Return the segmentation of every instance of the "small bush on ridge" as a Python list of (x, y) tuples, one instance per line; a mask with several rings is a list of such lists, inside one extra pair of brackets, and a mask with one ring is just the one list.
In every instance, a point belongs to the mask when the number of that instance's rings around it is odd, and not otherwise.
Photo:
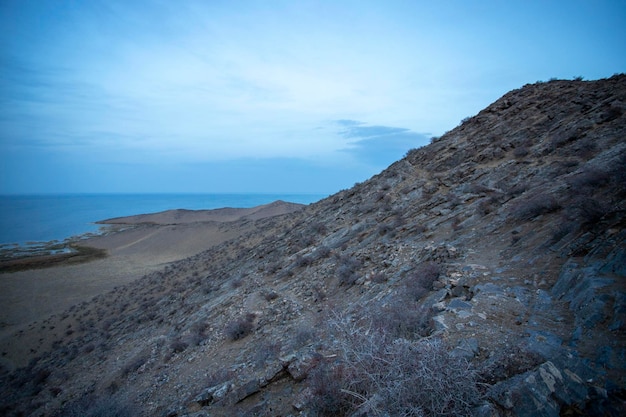
[(241, 318), (232, 321), (227, 324), (225, 330), (225, 334), (227, 338), (231, 341), (235, 341), (243, 338), (247, 336), (252, 332), (253, 328), (254, 314), (248, 314)]

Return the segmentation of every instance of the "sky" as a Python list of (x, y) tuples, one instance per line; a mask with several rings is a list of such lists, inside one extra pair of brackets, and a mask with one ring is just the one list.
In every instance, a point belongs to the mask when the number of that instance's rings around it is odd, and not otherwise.
[(0, 5), (0, 194), (79, 193), (296, 193), (331, 194), (373, 176), (406, 154), (457, 126), (463, 118), (474, 115), (507, 92), (528, 83), (555, 78), (592, 80), (626, 72), (626, 1), (530, 0), (475, 1), (365, 0), (354, 1), (142, 0), (1, 0)]

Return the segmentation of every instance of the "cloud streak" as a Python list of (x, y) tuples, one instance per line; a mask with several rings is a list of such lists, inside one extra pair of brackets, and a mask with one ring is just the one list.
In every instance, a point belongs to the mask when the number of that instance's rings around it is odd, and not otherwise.
[(343, 150), (359, 159), (375, 165), (378, 164), (383, 167), (388, 165), (404, 156), (408, 150), (426, 145), (428, 142), (428, 135), (411, 131), (410, 129), (406, 128), (387, 126), (370, 126), (361, 121), (344, 119), (334, 121), (336, 125), (340, 126), (339, 135), (348, 140), (347, 145)]

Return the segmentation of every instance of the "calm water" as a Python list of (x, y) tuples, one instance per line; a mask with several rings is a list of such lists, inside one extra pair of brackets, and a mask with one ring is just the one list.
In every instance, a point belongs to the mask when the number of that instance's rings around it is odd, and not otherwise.
[(61, 241), (71, 236), (97, 231), (101, 228), (93, 222), (110, 218), (156, 212), (172, 209), (188, 209), (192, 210), (228, 207), (246, 208), (281, 200), (298, 203), (307, 204), (323, 199), (326, 195), (292, 194), (120, 194), (76, 194), (71, 195), (5, 196), (0, 196), (0, 245), (13, 244), (25, 245), (29, 242), (45, 242), (55, 240)]

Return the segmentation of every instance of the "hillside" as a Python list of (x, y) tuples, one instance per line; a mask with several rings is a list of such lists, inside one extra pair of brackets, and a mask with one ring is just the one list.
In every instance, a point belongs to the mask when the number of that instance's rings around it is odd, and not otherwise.
[[(528, 85), (513, 91), (425, 147), (416, 149), (375, 177), (296, 212), (255, 221), (254, 231), (177, 262), (50, 318), (15, 336), (33, 356), (28, 367), (3, 371), (0, 409), (3, 415), (96, 416), (170, 416), (459, 415), (506, 416), (624, 415), (626, 394), (626, 287), (626, 74), (596, 81), (553, 81)], [(28, 332), (53, 341), (50, 350), (28, 345)]]

